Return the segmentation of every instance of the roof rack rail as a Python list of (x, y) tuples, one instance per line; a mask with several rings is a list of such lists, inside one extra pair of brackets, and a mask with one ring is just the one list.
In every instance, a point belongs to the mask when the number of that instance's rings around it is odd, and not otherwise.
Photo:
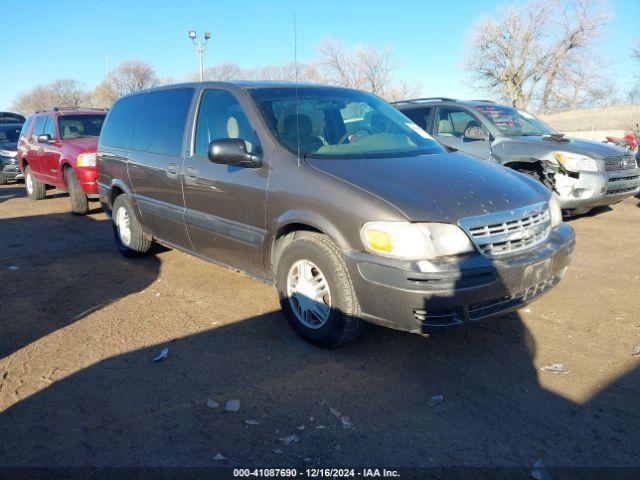
[(54, 107), (47, 109), (36, 110), (34, 113), (42, 113), (49, 112), (53, 111), (53, 112), (69, 110), (80, 110), (103, 111), (107, 111), (109, 110), (105, 108), (89, 107), (73, 107), (69, 106), (71, 107)]
[(455, 99), (447, 97), (426, 97), (422, 98), (419, 98), (403, 100), (392, 102), (390, 103), (393, 104), (407, 104), (424, 102), (431, 101), (455, 101)]
[(497, 102), (491, 100), (483, 99), (475, 99), (470, 101), (475, 102), (491, 103), (494, 104)]

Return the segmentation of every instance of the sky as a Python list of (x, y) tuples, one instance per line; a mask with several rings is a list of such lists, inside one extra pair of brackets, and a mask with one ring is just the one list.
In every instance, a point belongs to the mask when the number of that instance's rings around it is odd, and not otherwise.
[[(298, 60), (303, 63), (317, 57), (316, 46), (325, 38), (341, 40), (350, 45), (369, 44), (379, 47), (392, 46), (401, 64), (396, 75), (411, 82), (420, 81), (424, 96), (449, 96), (457, 98), (476, 98), (484, 96), (468, 85), (463, 67), (466, 34), (482, 14), (491, 15), (505, 1), (491, 0), (383, 0), (319, 0), (250, 1), (246, 0), (59, 0), (54, 2), (39, 0), (1, 0), (3, 31), (8, 33), (13, 25), (14, 34), (5, 34), (0, 44), (0, 110), (8, 110), (16, 96), (32, 87), (61, 78), (74, 78), (83, 82), (86, 88), (93, 88), (106, 76), (105, 53), (111, 69), (124, 59), (139, 58), (152, 64), (160, 77), (182, 78), (198, 69), (198, 58), (187, 32), (193, 28), (200, 36), (205, 30), (213, 33), (206, 50), (205, 66), (233, 61), (246, 68), (292, 61), (294, 53), (293, 11), (297, 12)], [(610, 0), (609, 5), (613, 19), (601, 44), (611, 65), (606, 70), (622, 91), (629, 89), (640, 70), (628, 56), (633, 37), (638, 36), (637, 23), (640, 16), (640, 0)]]

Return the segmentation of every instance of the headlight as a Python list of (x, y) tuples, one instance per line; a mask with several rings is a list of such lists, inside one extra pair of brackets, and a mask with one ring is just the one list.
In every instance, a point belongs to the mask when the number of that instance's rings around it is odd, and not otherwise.
[(76, 166), (80, 167), (95, 167), (96, 165), (96, 153), (85, 153), (77, 156)]
[(585, 171), (598, 171), (598, 165), (595, 159), (587, 156), (568, 152), (556, 151), (558, 152), (553, 152), (553, 156), (566, 170), (574, 172)]
[(13, 158), (17, 156), (17, 151), (7, 150), (0, 150), (0, 156), (11, 158)]
[(386, 222), (368, 222), (361, 228), (361, 236), (366, 249), (370, 252), (386, 256), (408, 260), (431, 259), (439, 256), (460, 254), (473, 251), (474, 247), (468, 237), (459, 227), (450, 224), (430, 223)]
[(553, 193), (549, 202), (550, 215), (551, 219), (552, 228), (556, 227), (562, 223), (562, 213), (559, 200), (556, 194)]

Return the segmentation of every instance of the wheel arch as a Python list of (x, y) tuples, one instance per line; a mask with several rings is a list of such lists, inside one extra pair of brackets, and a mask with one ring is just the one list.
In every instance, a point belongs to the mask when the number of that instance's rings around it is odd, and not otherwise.
[(124, 182), (118, 179), (113, 179), (108, 187), (107, 196), (107, 203), (103, 205), (103, 209), (108, 216), (111, 216), (113, 205), (117, 197), (123, 194), (126, 195), (131, 203), (134, 213), (138, 221), (145, 231), (147, 228), (142, 218), (135, 196)]
[(348, 243), (337, 227), (323, 217), (311, 212), (289, 212), (277, 218), (269, 229), (270, 235), (265, 242), (265, 270), (268, 275), (273, 275), (275, 266), (281, 251), (287, 245), (287, 241), (292, 241), (296, 232), (313, 232), (326, 235), (342, 249), (345, 250), (349, 248)]
[(61, 160), (60, 165), (60, 170), (61, 180), (65, 185), (68, 189), (68, 187), (65, 175), (67, 169), (73, 169), (73, 168), (69, 160), (65, 158)]

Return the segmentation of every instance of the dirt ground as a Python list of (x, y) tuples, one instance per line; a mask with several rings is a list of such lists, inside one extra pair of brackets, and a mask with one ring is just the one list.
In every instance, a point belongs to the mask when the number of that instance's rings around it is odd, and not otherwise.
[[(122, 258), (114, 245), (110, 222), (98, 208), (85, 218), (68, 214), (68, 197), (49, 192), (47, 199), (34, 203), (25, 198), (22, 185), (0, 186), (0, 466), (216, 466), (215, 455), (222, 454), (229, 466), (529, 466), (541, 458), (549, 466), (640, 466), (640, 356), (633, 353), (640, 340), (640, 201), (636, 198), (569, 222), (577, 232), (577, 249), (566, 277), (556, 289), (521, 312), (480, 326), (426, 338), (372, 326), (358, 341), (332, 351), (317, 349), (298, 340), (280, 313), (274, 288), (176, 251), (158, 248), (153, 256), (136, 260)], [(567, 373), (543, 371), (541, 366), (562, 363)], [(226, 401), (240, 400), (240, 411), (224, 412)], [(157, 363), (151, 361), (164, 348), (170, 349), (167, 360)], [(351, 420), (344, 425), (329, 409), (336, 409)], [(209, 409), (209, 399), (222, 404)], [(441, 394), (441, 403), (430, 401)]]

